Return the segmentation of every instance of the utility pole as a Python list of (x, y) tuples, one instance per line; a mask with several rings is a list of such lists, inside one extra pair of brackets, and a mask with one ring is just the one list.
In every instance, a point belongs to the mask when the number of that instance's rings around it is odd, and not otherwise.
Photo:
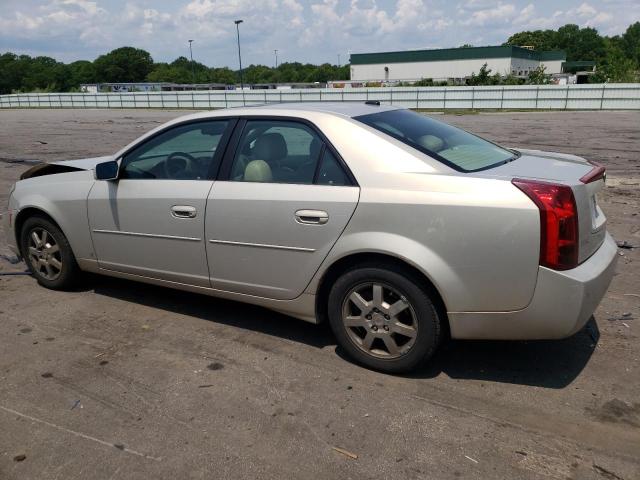
[(195, 67), (193, 62), (192, 45), (193, 39), (189, 39), (191, 40), (188, 40), (189, 44), (190, 56), (192, 71), (192, 81), (194, 85), (195, 83)]
[(341, 59), (340, 54), (337, 55), (338, 59), (338, 68), (341, 64)]
[(275, 67), (277, 70), (278, 66), (278, 49), (276, 49), (274, 50), (275, 56)]
[(239, 20), (235, 20), (234, 22), (237, 28), (237, 34), (238, 54), (239, 58), (240, 76), (241, 90), (244, 90), (243, 79), (242, 65), (241, 58), (240, 39), (239, 34), (239, 24), (244, 22), (240, 18)]

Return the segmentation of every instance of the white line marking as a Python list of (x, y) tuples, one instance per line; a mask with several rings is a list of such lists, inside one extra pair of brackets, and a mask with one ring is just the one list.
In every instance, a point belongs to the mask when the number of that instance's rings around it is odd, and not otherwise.
[(121, 449), (115, 446), (115, 444), (78, 432), (66, 428), (44, 420), (42, 420), (6, 407), (0, 406), (0, 409), (4, 411), (48, 426), (84, 439), (93, 441), (103, 445), (123, 451), (137, 456), (156, 461), (161, 461), (162, 457), (153, 457), (125, 447)]

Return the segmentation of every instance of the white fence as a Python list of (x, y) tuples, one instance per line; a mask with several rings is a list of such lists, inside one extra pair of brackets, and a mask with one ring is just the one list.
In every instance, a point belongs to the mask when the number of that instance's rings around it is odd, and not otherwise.
[(0, 96), (0, 108), (165, 108), (204, 109), (221, 108), (269, 103), (294, 102), (363, 102), (367, 100), (377, 100), (383, 103), (403, 106), (408, 108), (445, 110), (452, 109), (600, 109), (640, 109), (640, 84), (586, 84), (564, 86), (550, 85), (455, 87), (419, 87), (273, 90), (157, 92), (101, 93), (37, 93), (4, 95)]

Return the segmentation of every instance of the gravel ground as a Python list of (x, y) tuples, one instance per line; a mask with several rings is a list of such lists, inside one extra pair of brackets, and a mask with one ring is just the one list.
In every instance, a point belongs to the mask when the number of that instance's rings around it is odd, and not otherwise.
[[(114, 279), (92, 278), (74, 292), (54, 292), (39, 288), (29, 276), (0, 276), (0, 479), (233, 478), (513, 478), (640, 479), (640, 285), (638, 249), (621, 249), (618, 272), (594, 319), (574, 337), (556, 342), (450, 342), (427, 368), (410, 376), (390, 376), (364, 370), (343, 359), (326, 327), (307, 324), (256, 307)], [(640, 246), (640, 112), (555, 112), (438, 116), (449, 122), (507, 145), (577, 153), (608, 166), (608, 188), (599, 198), (615, 239)], [(4, 210), (8, 188), (27, 167), (24, 161), (70, 159), (111, 153), (149, 129), (182, 113), (177, 111), (87, 110), (0, 111), (0, 205)], [(25, 268), (0, 259), (0, 272)], [(0, 233), (0, 254), (8, 254)]]

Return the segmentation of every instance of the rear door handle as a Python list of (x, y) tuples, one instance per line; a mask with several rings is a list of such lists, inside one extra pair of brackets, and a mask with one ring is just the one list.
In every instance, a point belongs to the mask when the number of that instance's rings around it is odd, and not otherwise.
[(329, 216), (326, 211), (316, 210), (297, 210), (295, 213), (295, 219), (297, 223), (304, 224), (325, 224), (329, 221)]
[(180, 205), (176, 205), (171, 207), (171, 215), (176, 218), (195, 218), (197, 214), (197, 211), (195, 207), (191, 206)]

